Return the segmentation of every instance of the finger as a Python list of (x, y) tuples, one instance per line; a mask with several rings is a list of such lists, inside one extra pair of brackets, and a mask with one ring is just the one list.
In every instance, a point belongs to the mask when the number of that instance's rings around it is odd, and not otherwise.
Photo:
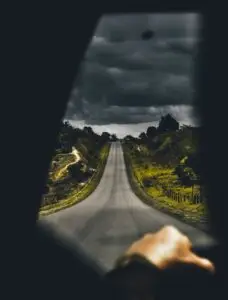
[(215, 267), (213, 263), (209, 260), (205, 258), (200, 257), (193, 253), (191, 253), (191, 254), (183, 260), (187, 263), (193, 264), (212, 273), (216, 272), (215, 271)]
[(143, 239), (152, 239), (150, 238), (154, 237), (154, 233), (147, 233), (143, 235)]

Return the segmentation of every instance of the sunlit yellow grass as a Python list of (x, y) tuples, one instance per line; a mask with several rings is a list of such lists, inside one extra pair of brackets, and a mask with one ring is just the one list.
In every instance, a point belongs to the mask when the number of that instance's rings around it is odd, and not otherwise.
[(206, 208), (204, 204), (200, 203), (201, 204), (194, 204), (187, 201), (185, 202), (178, 202), (171, 199), (163, 194), (162, 190), (160, 190), (154, 187), (149, 187), (146, 191), (150, 197), (151, 196), (154, 200), (154, 205), (159, 209), (167, 209), (171, 212), (177, 215), (184, 216), (184, 218), (190, 220), (199, 221), (201, 217), (203, 217), (204, 216), (206, 212)]
[[(173, 174), (174, 169), (170, 168), (167, 168), (159, 165), (153, 164), (147, 164), (148, 168), (145, 168), (142, 163), (142, 165), (137, 165), (133, 163), (133, 169), (135, 173), (136, 179), (137, 177), (138, 181), (142, 183), (144, 178), (152, 178), (156, 179), (157, 183), (160, 184), (164, 185), (166, 188), (170, 189), (174, 192), (178, 192), (182, 194), (187, 196), (192, 194), (192, 187), (186, 187), (179, 184), (177, 175)], [(194, 193), (199, 192), (199, 186), (195, 184), (194, 189)]]
[[(136, 179), (136, 181), (133, 181), (133, 185), (140, 183), (141, 188), (138, 186), (137, 190), (142, 188), (143, 179), (147, 178), (151, 178), (156, 181), (156, 185), (148, 188), (143, 188), (147, 195), (151, 197), (151, 204), (158, 209), (164, 211), (169, 212), (175, 215), (179, 216), (183, 219), (194, 222), (199, 222), (202, 216), (203, 218), (206, 214), (206, 205), (202, 203), (194, 204), (188, 201), (182, 202), (178, 202), (166, 196), (161, 186), (162, 185), (174, 192), (182, 194), (184, 196), (192, 195), (192, 187), (186, 187), (179, 184), (178, 177), (174, 172), (174, 169), (150, 162), (137, 163), (133, 158), (129, 156), (131, 163), (132, 168), (131, 168), (133, 175)], [(199, 192), (199, 186), (195, 185), (194, 188), (194, 193)], [(133, 190), (137, 187), (133, 186)]]
[(53, 167), (53, 163), (52, 161), (51, 167), (49, 173), (49, 177), (54, 181), (58, 180), (66, 175), (67, 175), (67, 170), (65, 167), (71, 163), (73, 163), (75, 159), (74, 155), (70, 154), (58, 155), (55, 157), (58, 158), (58, 167), (56, 168)]

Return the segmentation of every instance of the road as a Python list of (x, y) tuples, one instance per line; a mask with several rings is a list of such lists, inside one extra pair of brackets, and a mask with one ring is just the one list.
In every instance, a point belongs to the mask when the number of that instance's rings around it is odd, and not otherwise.
[(170, 224), (174, 225), (189, 236), (194, 245), (200, 246), (213, 243), (213, 239), (207, 234), (172, 217), (156, 210), (146, 205), (139, 200), (131, 190), (126, 173), (121, 143), (117, 142), (112, 144), (106, 167), (100, 183), (94, 192), (84, 201), (72, 207), (42, 218), (41, 222), (46, 222), (58, 231), (71, 238), (79, 242), (84, 250), (102, 266), (106, 270), (110, 269), (116, 258), (134, 241), (145, 233), (158, 230), (161, 226)]

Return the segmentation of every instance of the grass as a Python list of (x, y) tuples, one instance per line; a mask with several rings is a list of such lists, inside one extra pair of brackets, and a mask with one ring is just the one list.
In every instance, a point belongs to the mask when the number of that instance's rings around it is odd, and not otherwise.
[(89, 196), (96, 188), (99, 183), (103, 173), (109, 153), (110, 145), (105, 145), (102, 149), (100, 155), (100, 162), (96, 172), (82, 188), (78, 191), (75, 190), (70, 193), (67, 198), (60, 200), (56, 203), (55, 203), (41, 207), (40, 212), (40, 216), (45, 216), (56, 212), (74, 205), (80, 202)]
[(154, 199), (154, 206), (160, 210), (167, 210), (174, 214), (175, 216), (179, 216), (183, 219), (187, 221), (197, 223), (197, 222), (201, 222), (202, 218), (205, 217), (206, 211), (206, 207), (202, 203), (196, 204), (187, 201), (185, 202), (178, 202), (171, 199), (163, 194), (162, 190), (160, 190), (154, 187), (151, 187), (145, 191)]
[[(185, 222), (196, 225), (197, 227), (201, 227), (203, 229), (201, 225), (205, 222), (205, 218), (207, 215), (207, 210), (205, 205), (201, 203), (197, 204), (194, 204), (188, 201), (182, 202), (178, 202), (173, 200), (165, 195), (162, 190), (158, 185), (147, 188), (143, 187), (143, 178), (152, 178), (156, 179), (160, 183), (167, 185), (171, 187), (173, 191), (183, 193), (187, 195), (192, 192), (192, 188), (180, 186), (177, 180), (177, 176), (173, 174), (173, 169), (167, 167), (163, 167), (154, 163), (146, 166), (143, 164), (139, 165), (135, 163), (130, 154), (126, 148), (124, 148), (124, 155), (127, 171), (129, 182), (135, 194), (145, 203), (159, 210), (172, 215)], [(199, 189), (199, 186), (194, 189)]]
[[(69, 164), (69, 163), (73, 163), (75, 160), (75, 156), (71, 154), (57, 154), (53, 160), (51, 166), (49, 174), (49, 177), (54, 181), (58, 180), (65, 175), (66, 175), (67, 171), (62, 173), (61, 172), (62, 169), (66, 167), (65, 166)], [(56, 165), (55, 167), (55, 163), (56, 161)]]
[[(187, 196), (192, 194), (192, 187), (189, 187), (181, 185), (178, 180), (178, 176), (177, 175), (173, 173), (175, 169), (162, 166), (155, 163), (136, 164), (131, 160), (134, 173), (137, 179), (140, 183), (143, 183), (143, 179), (148, 178), (153, 178), (157, 183), (167, 187), (168, 188), (172, 189), (173, 192), (180, 193)], [(200, 192), (199, 191), (200, 187), (198, 185), (194, 185), (194, 193)]]

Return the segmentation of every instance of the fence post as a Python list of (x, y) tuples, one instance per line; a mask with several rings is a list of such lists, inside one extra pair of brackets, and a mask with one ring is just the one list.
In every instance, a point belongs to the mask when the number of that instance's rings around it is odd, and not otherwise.
[(202, 185), (200, 185), (200, 203), (202, 203), (203, 202), (204, 190)]
[(194, 203), (194, 193), (193, 195), (194, 187), (194, 182), (192, 185), (192, 203)]

